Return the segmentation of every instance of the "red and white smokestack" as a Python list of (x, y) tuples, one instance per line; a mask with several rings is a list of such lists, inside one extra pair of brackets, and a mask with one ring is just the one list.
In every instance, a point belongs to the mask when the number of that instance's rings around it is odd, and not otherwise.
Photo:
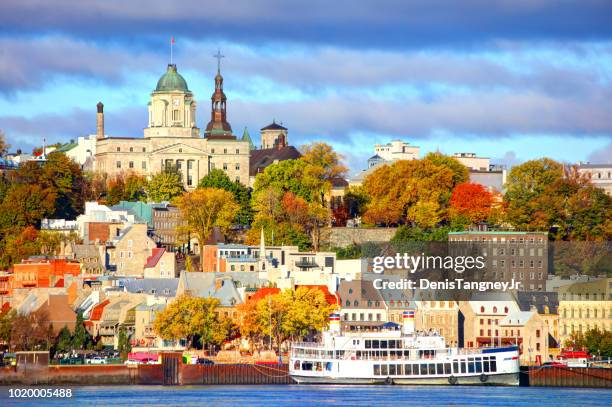
[(335, 333), (340, 333), (341, 329), (341, 317), (339, 313), (331, 313), (329, 317), (329, 331)]
[(402, 313), (403, 319), (403, 333), (406, 335), (413, 335), (415, 331), (415, 311), (413, 310), (407, 310)]

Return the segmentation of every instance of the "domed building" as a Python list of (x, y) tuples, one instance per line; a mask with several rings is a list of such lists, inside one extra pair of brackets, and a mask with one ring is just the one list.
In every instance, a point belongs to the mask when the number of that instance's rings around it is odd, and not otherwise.
[(94, 170), (114, 176), (120, 173), (130, 172), (149, 177), (167, 168), (173, 167), (180, 171), (186, 189), (192, 189), (196, 187), (201, 178), (207, 175), (211, 169), (218, 168), (224, 170), (231, 179), (249, 185), (249, 167), (250, 139), (239, 139), (232, 133), (232, 129), (227, 120), (226, 107), (227, 99), (223, 91), (223, 79), (219, 69), (215, 78), (215, 87), (211, 100), (211, 119), (202, 135), (196, 121), (196, 101), (184, 77), (179, 73), (175, 64), (169, 64), (166, 71), (159, 79), (148, 104), (148, 125), (144, 130), (144, 137), (109, 137), (104, 134), (104, 114), (102, 102), (97, 105), (97, 128)]

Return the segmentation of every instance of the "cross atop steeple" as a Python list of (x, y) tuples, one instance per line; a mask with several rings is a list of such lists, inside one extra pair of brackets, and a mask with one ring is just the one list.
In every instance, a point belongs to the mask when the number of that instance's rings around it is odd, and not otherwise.
[(218, 61), (218, 74), (220, 71), (220, 66), (221, 58), (224, 58), (225, 56), (221, 54), (220, 50), (219, 48), (217, 54), (213, 55)]

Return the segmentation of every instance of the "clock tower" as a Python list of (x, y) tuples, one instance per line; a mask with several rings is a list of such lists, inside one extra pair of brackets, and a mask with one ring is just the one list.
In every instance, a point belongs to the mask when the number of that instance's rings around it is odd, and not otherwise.
[(148, 105), (148, 127), (144, 129), (144, 134), (145, 138), (163, 137), (199, 137), (199, 130), (196, 126), (196, 103), (191, 92), (188, 88), (186, 81), (178, 72), (175, 64), (169, 64), (166, 72), (159, 80), (155, 89), (151, 95), (151, 100)]

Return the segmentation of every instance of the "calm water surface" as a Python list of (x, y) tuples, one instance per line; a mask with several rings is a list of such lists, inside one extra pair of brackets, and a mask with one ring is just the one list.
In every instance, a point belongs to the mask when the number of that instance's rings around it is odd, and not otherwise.
[(143, 405), (150, 406), (301, 406), (322, 406), (326, 405), (345, 406), (400, 406), (415, 405), (427, 407), (442, 405), (447, 406), (535, 406), (539, 407), (554, 406), (612, 406), (612, 389), (547, 388), (525, 387), (508, 388), (504, 387), (417, 386), (338, 386), (258, 385), (260, 386), (192, 386), (172, 387), (156, 386), (72, 387), (73, 399), (8, 399), (8, 387), (0, 387), (0, 406), (20, 406), (63, 405), (96, 406), (118, 405), (129, 406)]

